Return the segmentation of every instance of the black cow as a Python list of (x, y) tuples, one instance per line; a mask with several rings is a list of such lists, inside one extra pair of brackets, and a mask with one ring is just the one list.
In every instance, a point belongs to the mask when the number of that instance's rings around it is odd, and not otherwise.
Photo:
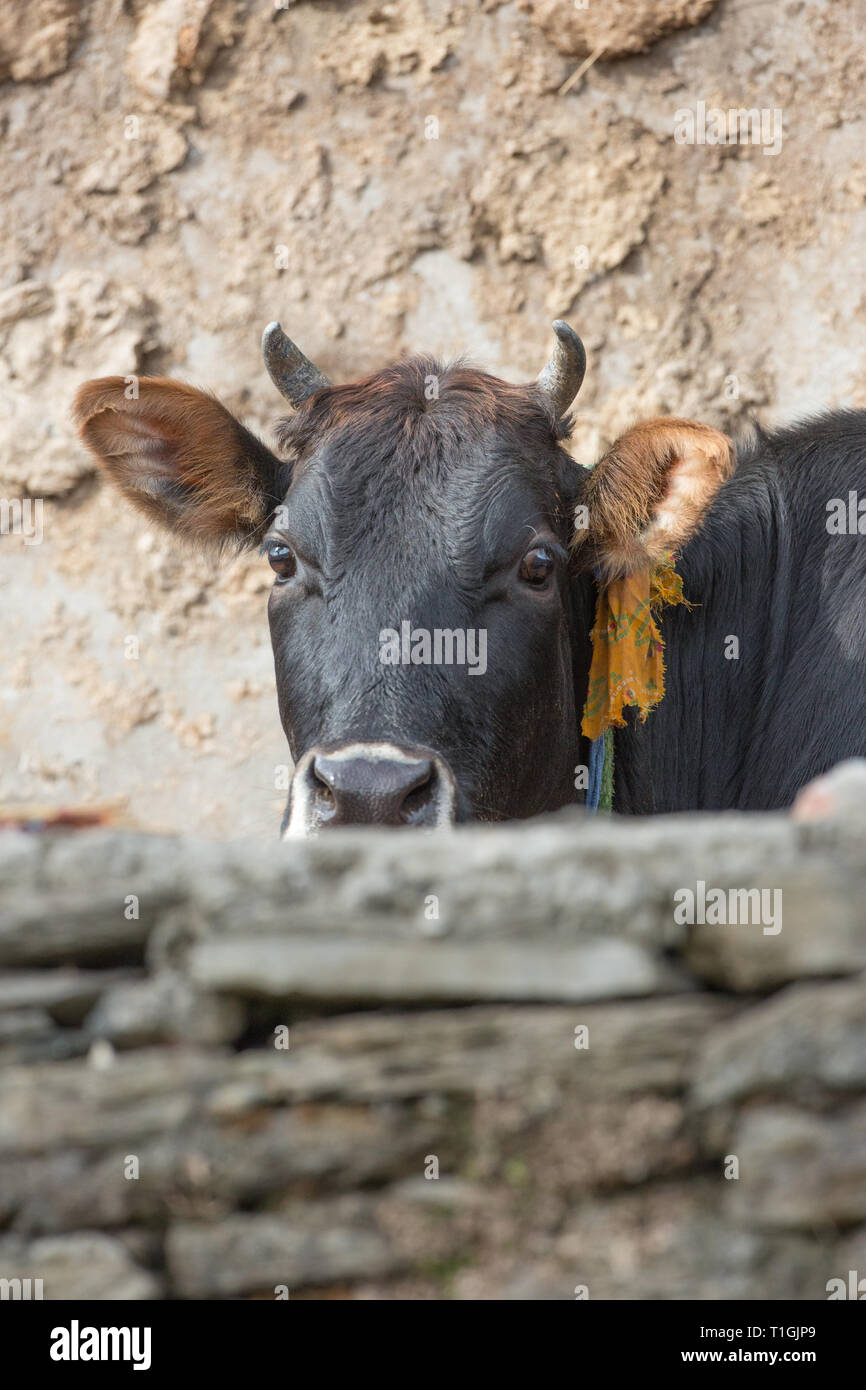
[[(421, 825), (526, 817), (582, 799), (589, 744), (580, 732), (598, 587), (674, 551), (690, 608), (664, 610), (668, 692), (644, 724), (630, 717), (616, 733), (615, 809), (626, 813), (785, 806), (808, 780), (845, 757), (866, 754), (866, 524), (855, 490), (866, 492), (866, 412), (839, 412), (734, 446), (725, 435), (693, 422), (663, 418), (628, 431), (591, 471), (577, 465), (562, 446), (586, 360), (577, 334), (558, 321), (555, 354), (536, 382), (518, 387), (467, 367), (415, 357), (352, 385), (332, 386), (274, 324), (262, 343), (271, 377), (296, 409), (278, 428), (279, 453), (271, 452), (211, 396), (172, 380), (108, 378), (84, 384), (74, 406), (83, 439), (124, 494), (151, 516), (206, 546), (260, 544), (276, 574), (268, 605), (281, 716), (296, 767), (285, 823), (289, 834), (360, 822)], [(575, 514), (589, 521), (575, 536)]]

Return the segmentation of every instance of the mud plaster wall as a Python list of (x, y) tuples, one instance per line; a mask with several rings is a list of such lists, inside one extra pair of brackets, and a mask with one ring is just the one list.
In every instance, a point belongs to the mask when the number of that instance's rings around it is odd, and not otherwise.
[[(276, 316), (333, 379), (350, 379), (410, 350), (465, 354), (512, 380), (533, 376), (548, 354), (550, 319), (567, 315), (586, 339), (590, 362), (575, 439), (576, 455), (588, 460), (633, 419), (668, 411), (733, 429), (749, 420), (783, 421), (820, 406), (866, 404), (864, 321), (866, 205), (862, 7), (853, 1), (666, 0), (575, 9), (567, 3), (292, 3), (277, 9), (270, 0), (92, 0), (7, 0), (0, 23), (3, 225), (0, 271), (0, 498), (44, 498), (44, 543), (0, 535), (0, 798), (76, 801), (127, 798), (139, 824), (215, 835), (272, 833), (282, 806), (273, 771), (287, 756), (276, 712), (265, 612), (268, 568), (254, 558), (219, 569), (146, 528), (97, 481), (66, 420), (77, 382), (100, 373), (160, 372), (208, 386), (265, 435), (281, 409), (257, 353), (261, 326)], [(701, 99), (709, 106), (781, 108), (785, 140), (775, 157), (755, 146), (676, 145), (673, 113)], [(608, 53), (566, 94), (561, 85), (600, 46)], [(124, 658), (126, 636), (139, 638), (139, 660)]]

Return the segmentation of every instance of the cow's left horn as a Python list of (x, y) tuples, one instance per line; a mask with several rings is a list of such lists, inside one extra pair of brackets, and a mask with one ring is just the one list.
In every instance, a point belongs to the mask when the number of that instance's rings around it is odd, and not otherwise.
[(312, 364), (295, 344), (283, 331), (279, 323), (274, 321), (265, 328), (262, 340), (262, 353), (269, 375), (280, 393), (296, 408), (317, 391), (332, 384), (329, 379)]
[(586, 369), (586, 352), (579, 336), (564, 320), (557, 320), (552, 324), (557, 340), (553, 353), (549, 361), (537, 378), (537, 385), (549, 397), (558, 417), (569, 409), (581, 386)]

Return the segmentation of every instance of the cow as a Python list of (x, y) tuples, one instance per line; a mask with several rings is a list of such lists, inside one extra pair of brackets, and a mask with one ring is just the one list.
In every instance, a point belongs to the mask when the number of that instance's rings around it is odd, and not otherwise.
[(121, 492), (144, 513), (213, 555), (226, 547), (259, 546), (275, 575), (267, 603), (280, 714), (295, 766), (283, 827), (287, 837), (354, 823), (421, 827), (525, 818), (587, 800), (585, 771), (599, 745), (583, 721), (601, 602), (619, 585), (671, 559), (685, 599), (657, 615), (667, 665), (664, 694), (650, 714), (628, 707), (614, 727), (614, 810), (623, 814), (786, 807), (806, 783), (844, 758), (866, 754), (866, 500), (866, 411), (835, 411), (790, 428), (732, 439), (707, 425), (671, 417), (642, 422), (622, 435), (592, 468), (578, 464), (565, 447), (587, 358), (577, 333), (557, 320), (553, 356), (534, 382), (515, 386), (467, 365), (414, 356), (351, 384), (332, 385), (275, 323), (264, 331), (263, 354), (271, 379), (293, 408), (268, 448), (211, 395), (172, 379), (111, 377), (88, 382), (77, 393), (73, 412), (83, 441)]

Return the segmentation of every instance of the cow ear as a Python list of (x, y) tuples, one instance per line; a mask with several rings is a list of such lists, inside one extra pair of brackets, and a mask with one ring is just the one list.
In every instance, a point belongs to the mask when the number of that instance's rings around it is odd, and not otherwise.
[(598, 568), (606, 580), (628, 574), (656, 563), (667, 552), (680, 550), (700, 526), (719, 488), (735, 469), (734, 444), (725, 434), (696, 422), (666, 417), (642, 423), (621, 436), (588, 474), (583, 498), (584, 510), (578, 510), (575, 543), (579, 565)]
[(72, 411), (82, 440), (120, 491), (147, 515), (187, 537), (203, 543), (245, 543), (255, 539), (288, 488), (288, 465), (280, 461), (215, 398), (184, 383), (162, 378), (109, 377), (86, 382), (77, 392)]

